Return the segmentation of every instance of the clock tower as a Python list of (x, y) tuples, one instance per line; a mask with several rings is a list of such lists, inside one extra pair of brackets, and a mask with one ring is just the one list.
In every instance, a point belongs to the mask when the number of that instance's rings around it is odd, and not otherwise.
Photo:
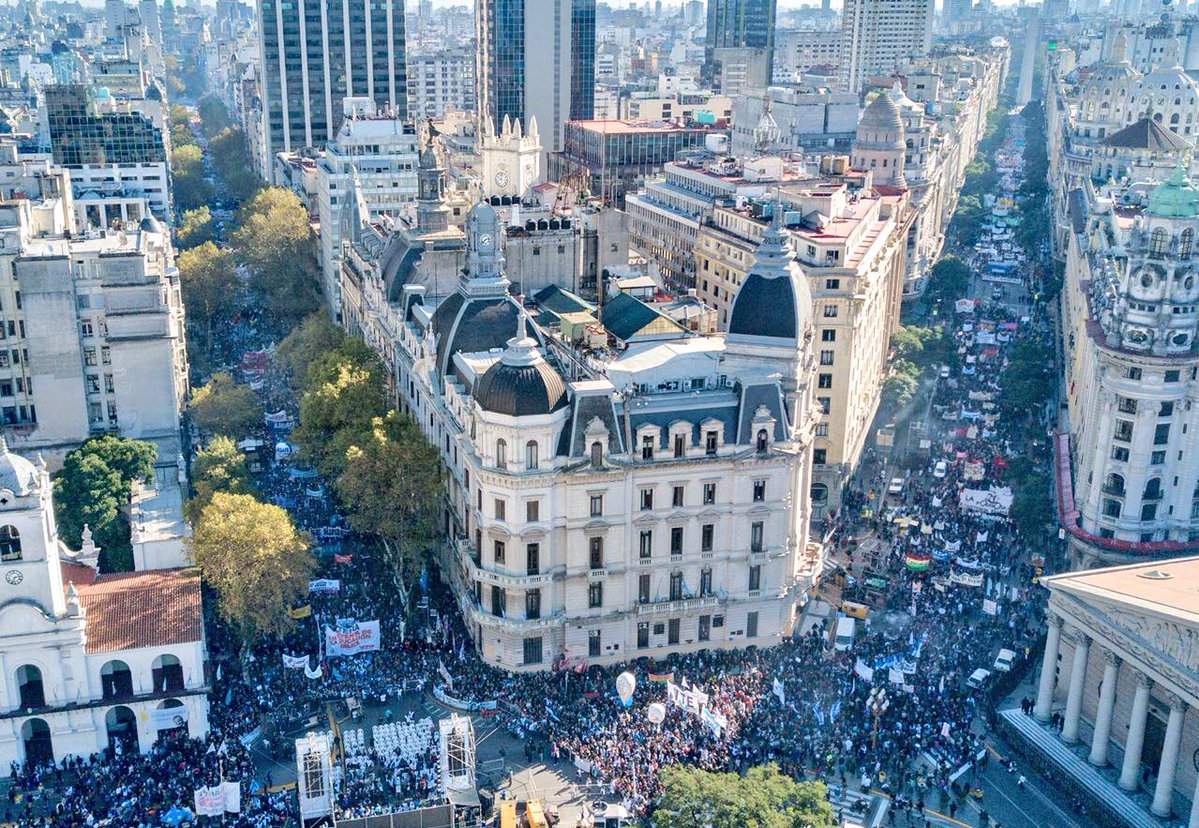
[(511, 121), (506, 116), (498, 135), (490, 118), (484, 119), (483, 133), (480, 137), (479, 148), (482, 164), (481, 196), (485, 199), (495, 196), (522, 197), (533, 187), (544, 180), (541, 168), (541, 145), (536, 118), (531, 118), (526, 132), (519, 120)]
[(472, 295), (485, 292), (487, 287), (496, 287), (499, 296), (506, 294), (508, 282), (504, 274), (503, 239), (503, 225), (495, 209), (486, 202), (480, 202), (471, 209), (466, 219), (467, 255), (464, 275), (467, 285), (472, 288)]

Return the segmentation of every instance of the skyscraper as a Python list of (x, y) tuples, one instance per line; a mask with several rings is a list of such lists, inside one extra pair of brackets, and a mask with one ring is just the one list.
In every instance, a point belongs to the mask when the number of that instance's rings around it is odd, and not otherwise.
[(770, 67), (773, 62), (774, 36), (777, 0), (707, 0), (707, 23), (705, 47), (705, 71), (709, 79), (716, 68), (715, 49), (765, 49), (766, 83), (770, 82)]
[(490, 116), (497, 128), (505, 118), (518, 119), (527, 127), (530, 120), (536, 118), (544, 151), (556, 151), (562, 148), (563, 124), (568, 120), (588, 120), (593, 116), (595, 65), (595, 0), (479, 0), (476, 17), (478, 49), (476, 79), (479, 117)]
[(258, 5), (258, 27), (263, 79), (263, 128), (266, 156), (307, 146), (323, 146), (341, 127), (344, 97), (370, 97), (380, 109), (403, 119), (407, 114), (406, 42), (403, 0), (344, 0), (335, 3), (316, 0), (262, 0)]
[(860, 92), (866, 79), (873, 75), (889, 76), (894, 70), (898, 59), (927, 53), (931, 41), (935, 0), (844, 0), (842, 20), (841, 67), (841, 85), (849, 91)]

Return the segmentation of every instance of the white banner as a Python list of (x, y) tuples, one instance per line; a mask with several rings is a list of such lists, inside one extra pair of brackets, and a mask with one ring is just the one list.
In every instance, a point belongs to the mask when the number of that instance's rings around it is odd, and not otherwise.
[(241, 813), (241, 801), (240, 782), (232, 781), (223, 781), (220, 787), (222, 798), (223, 808), (226, 813)]
[(326, 626), (325, 631), (326, 657), (332, 657), (379, 650), (381, 642), (380, 624), (378, 620), (360, 622), (340, 622), (336, 629)]
[(1013, 495), (1010, 488), (1004, 487), (993, 487), (987, 490), (969, 489), (963, 489), (959, 496), (959, 505), (967, 511), (978, 512), (989, 515), (1008, 516), (1013, 500)]
[(285, 653), (281, 656), (285, 668), (290, 669), (307, 669), (309, 662), (309, 656), (292, 656)]
[(859, 658), (855, 663), (854, 670), (855, 674), (867, 682), (872, 682), (873, 680), (874, 670), (868, 666)]
[(439, 658), (438, 667), (439, 673), (445, 682), (448, 689), (452, 692), (454, 689), (454, 683), (451, 675), (450, 675), (443, 662)]
[(993, 616), (997, 615), (998, 609), (996, 601), (991, 599), (984, 599), (982, 605), (982, 609), (984, 613)]
[(328, 592), (335, 593), (340, 591), (340, 581), (337, 579), (316, 579), (309, 581), (309, 592)]
[(904, 674), (900, 670), (893, 668), (889, 668), (888, 673), (888, 678), (890, 683), (900, 685), (904, 684), (905, 679)]
[(224, 800), (221, 786), (197, 787), (194, 792), (194, 809), (197, 816), (221, 816), (224, 812)]
[(953, 572), (948, 575), (950, 582), (964, 586), (979, 587), (983, 586), (983, 573), (972, 574)]
[(696, 689), (685, 689), (668, 681), (667, 686), (668, 701), (686, 711), (699, 716), (708, 703), (708, 695)]
[(780, 705), (785, 704), (785, 691), (783, 683), (776, 677), (773, 681), (772, 692), (778, 698)]
[(716, 738), (721, 738), (723, 730), (727, 729), (728, 724), (727, 717), (706, 707), (704, 707), (701, 713), (701, 719), (712, 731)]
[(149, 726), (155, 730), (169, 729), (186, 725), (188, 721), (188, 712), (185, 706), (154, 709), (143, 713)]
[(307, 678), (313, 680), (321, 678), (323, 674), (323, 671), (320, 665), (314, 668), (310, 668), (306, 662), (304, 667), (304, 671)]

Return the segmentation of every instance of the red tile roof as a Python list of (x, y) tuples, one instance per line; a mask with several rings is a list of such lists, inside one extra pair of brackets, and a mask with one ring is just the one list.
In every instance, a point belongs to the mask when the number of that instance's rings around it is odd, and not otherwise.
[(65, 561), (60, 561), (60, 569), (64, 587), (73, 582), (77, 588), (94, 583), (97, 577), (97, 571), (91, 567), (84, 564)]
[[(98, 575), (92, 583), (75, 583), (81, 603), (86, 611), (85, 649), (88, 654), (201, 641), (203, 633), (200, 574), (197, 568), (174, 569)], [(63, 564), (66, 577), (66, 567), (89, 569), (75, 564)]]

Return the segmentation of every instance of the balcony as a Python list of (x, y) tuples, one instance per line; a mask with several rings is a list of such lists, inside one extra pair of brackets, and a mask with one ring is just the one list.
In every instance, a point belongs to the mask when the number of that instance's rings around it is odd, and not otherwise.
[(704, 596), (678, 600), (641, 604), (637, 605), (637, 616), (644, 617), (692, 612), (697, 610), (720, 607), (723, 600), (716, 596)]
[(552, 630), (561, 626), (565, 616), (561, 610), (551, 613), (542, 612), (539, 618), (527, 619), (495, 616), (484, 611), (469, 599), (463, 602), (468, 618), (486, 629), (497, 630), (506, 634), (521, 636)]
[(470, 579), (490, 585), (495, 585), (507, 589), (528, 589), (548, 586), (552, 584), (554, 577), (552, 573), (547, 572), (531, 574), (522, 574), (518, 571), (508, 572), (487, 570), (479, 566), (473, 557), (467, 555), (459, 558), (467, 568)]
[(1105, 485), (1102, 488), (1102, 492), (1107, 495), (1119, 497), (1123, 497), (1126, 496), (1126, 491), (1124, 487)]

